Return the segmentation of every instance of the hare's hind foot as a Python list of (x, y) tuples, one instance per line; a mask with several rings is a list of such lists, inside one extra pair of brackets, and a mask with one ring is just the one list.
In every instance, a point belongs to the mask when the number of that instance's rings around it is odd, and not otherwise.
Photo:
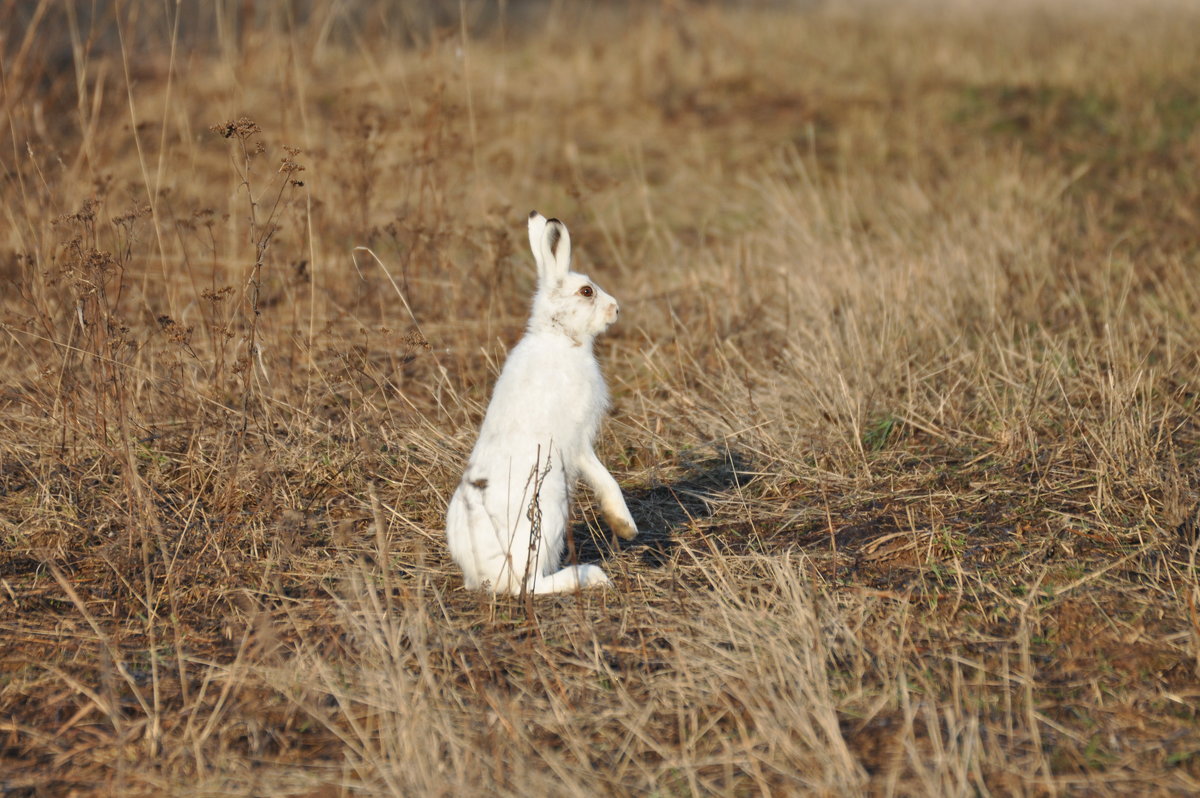
[(540, 594), (572, 591), (585, 588), (611, 585), (611, 581), (605, 573), (599, 566), (591, 565), (576, 565), (566, 567), (554, 573), (531, 580), (531, 589), (533, 593)]

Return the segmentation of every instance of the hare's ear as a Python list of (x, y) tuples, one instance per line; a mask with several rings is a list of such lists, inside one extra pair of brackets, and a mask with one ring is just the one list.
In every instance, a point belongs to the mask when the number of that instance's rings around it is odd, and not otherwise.
[(541, 244), (542, 249), (541, 260), (541, 275), (559, 282), (565, 278), (570, 269), (571, 251), (570, 237), (566, 227), (562, 222), (556, 219), (548, 219), (546, 225)]
[(539, 282), (545, 277), (545, 266), (542, 251), (542, 241), (548, 220), (535, 210), (530, 212), (528, 220), (528, 232), (530, 245), (536, 264)]

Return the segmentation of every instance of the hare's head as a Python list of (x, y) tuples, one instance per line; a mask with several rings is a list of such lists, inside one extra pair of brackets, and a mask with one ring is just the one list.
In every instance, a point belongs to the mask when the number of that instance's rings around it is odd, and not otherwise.
[(570, 271), (571, 247), (569, 234), (565, 225), (557, 219), (546, 219), (535, 211), (530, 214), (528, 225), (530, 243), (538, 269), (538, 288), (534, 299), (530, 325), (531, 330), (560, 332), (580, 345), (603, 332), (617, 319), (619, 308), (615, 299), (605, 292), (585, 275)]

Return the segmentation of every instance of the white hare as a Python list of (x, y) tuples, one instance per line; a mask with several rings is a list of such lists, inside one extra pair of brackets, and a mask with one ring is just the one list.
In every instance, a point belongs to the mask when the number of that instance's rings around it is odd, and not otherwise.
[(594, 489), (609, 527), (624, 540), (633, 539), (638, 532), (619, 487), (592, 449), (608, 402), (607, 389), (593, 350), (593, 340), (618, 318), (619, 304), (586, 276), (570, 271), (571, 250), (568, 230), (558, 219), (547, 220), (534, 210), (528, 220), (529, 241), (538, 270), (538, 285), (525, 335), (511, 351), (496, 384), (478, 438), (461, 481), (448, 505), (446, 528), (449, 552), (462, 570), (466, 587), (504, 593), (548, 593), (610, 583), (598, 565), (560, 566), (569, 519), (569, 497), (575, 481), (581, 477)]

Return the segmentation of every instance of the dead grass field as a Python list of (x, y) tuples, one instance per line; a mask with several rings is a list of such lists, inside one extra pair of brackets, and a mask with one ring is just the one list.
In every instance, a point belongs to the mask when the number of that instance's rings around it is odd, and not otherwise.
[[(87, 20), (66, 3), (1, 3), (0, 148), (0, 793), (5, 796), (674, 795), (1191, 795), (1200, 791), (1200, 581), (1200, 8), (1185, 2), (809, 4), (744, 7), (646, 4), (624, 14), (560, 4), (449, 8), (447, 28), (401, 5), (312, 3), (311, 14), (237, 15), (246, 5), (221, 0), (204, 30), (190, 4), (130, 3)], [(579, 264), (622, 302), (621, 322), (597, 345), (615, 401), (601, 444), (644, 535), (617, 547), (581, 494), (574, 537), (581, 561), (602, 561), (617, 588), (528, 601), (465, 593), (444, 549), (442, 519), (506, 349), (518, 340), (534, 279), (523, 224), (532, 207), (569, 223)]]

